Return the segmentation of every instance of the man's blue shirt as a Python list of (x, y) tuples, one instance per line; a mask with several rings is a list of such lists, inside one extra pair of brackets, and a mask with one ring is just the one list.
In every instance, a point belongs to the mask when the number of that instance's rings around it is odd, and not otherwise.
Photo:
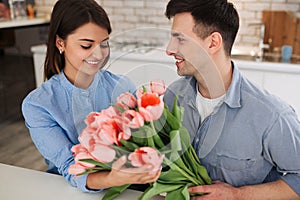
[(214, 112), (201, 123), (200, 116), (196, 104), (196, 80), (191, 77), (181, 78), (170, 85), (164, 97), (165, 102), (171, 107), (175, 96), (178, 95), (178, 103), (184, 107), (184, 116), (183, 123), (188, 130), (191, 136), (192, 143), (199, 157), (201, 162), (207, 169), (212, 180), (219, 180), (224, 181), (234, 186), (238, 186), (258, 184), (282, 179), (300, 195), (300, 124), (296, 114), (292, 107), (285, 103), (277, 97), (260, 88), (242, 76), (237, 67), (233, 66), (233, 75), (231, 84), (222, 103), (214, 109)]

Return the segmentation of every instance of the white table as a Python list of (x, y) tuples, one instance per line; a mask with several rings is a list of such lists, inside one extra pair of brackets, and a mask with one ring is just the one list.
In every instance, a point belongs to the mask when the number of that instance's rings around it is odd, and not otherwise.
[(13, 28), (25, 27), (30, 26), (40, 25), (44, 25), (49, 24), (50, 20), (49, 18), (45, 17), (41, 17), (31, 18), (26, 17), (22, 18), (19, 18), (11, 20), (0, 20), (0, 29)]
[[(0, 164), (0, 199), (3, 200), (69, 200), (100, 200), (103, 194), (99, 193), (94, 194), (84, 193), (80, 191), (76, 188), (71, 186), (68, 182), (64, 180), (62, 176), (47, 173), (18, 167), (4, 164)], [(127, 190), (119, 196), (116, 200), (133, 200), (137, 199), (141, 194), (141, 192), (131, 190)]]

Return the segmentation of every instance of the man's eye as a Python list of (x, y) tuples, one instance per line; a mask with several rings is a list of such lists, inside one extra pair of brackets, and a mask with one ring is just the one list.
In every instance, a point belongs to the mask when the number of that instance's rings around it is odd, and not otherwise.
[(82, 45), (80, 46), (84, 49), (90, 49), (91, 47), (91, 45), (85, 46), (86, 45)]
[(185, 39), (180, 37), (177, 37), (178, 41), (181, 42), (185, 41)]

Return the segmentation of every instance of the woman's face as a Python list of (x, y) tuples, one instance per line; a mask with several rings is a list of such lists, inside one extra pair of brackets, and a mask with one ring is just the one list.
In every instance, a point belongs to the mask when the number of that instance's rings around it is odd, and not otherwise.
[(74, 84), (75, 80), (78, 75), (85, 77), (93, 77), (98, 71), (105, 63), (108, 58), (109, 54), (109, 47), (108, 40), (109, 35), (107, 30), (99, 26), (94, 23), (88, 23), (78, 28), (64, 40), (57, 37), (56, 44), (57, 48), (64, 52), (65, 61), (64, 72), (70, 81)]

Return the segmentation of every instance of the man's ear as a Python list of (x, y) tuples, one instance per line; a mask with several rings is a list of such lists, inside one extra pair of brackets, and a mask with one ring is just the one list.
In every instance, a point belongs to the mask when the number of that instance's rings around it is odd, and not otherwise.
[(209, 43), (210, 41), (208, 52), (209, 50), (211, 54), (213, 54), (220, 50), (220, 49), (223, 45), (223, 39), (220, 33), (218, 32), (214, 32), (208, 37), (210, 38)]
[(60, 52), (63, 52), (65, 49), (65, 45), (64, 40), (57, 35), (56, 36), (56, 46)]

